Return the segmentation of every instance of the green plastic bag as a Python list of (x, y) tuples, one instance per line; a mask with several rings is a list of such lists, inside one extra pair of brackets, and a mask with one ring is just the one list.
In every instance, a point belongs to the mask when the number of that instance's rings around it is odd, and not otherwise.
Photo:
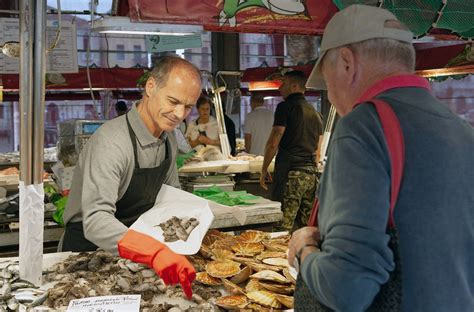
[(260, 197), (249, 194), (245, 191), (234, 191), (228, 192), (224, 191), (220, 188), (214, 185), (205, 189), (196, 190), (192, 193), (203, 198), (228, 206), (245, 205), (252, 205), (256, 203), (248, 201), (250, 200), (254, 200)]
[(195, 153), (194, 149), (193, 151), (189, 152), (185, 154), (177, 155), (176, 164), (177, 164), (177, 168), (179, 169), (184, 166), (186, 160), (187, 160), (192, 157)]
[(65, 227), (64, 221), (63, 220), (63, 216), (68, 197), (66, 196), (54, 202), (55, 207), (56, 205), (56, 210), (53, 214), (52, 217), (54, 221), (58, 223), (61, 227)]

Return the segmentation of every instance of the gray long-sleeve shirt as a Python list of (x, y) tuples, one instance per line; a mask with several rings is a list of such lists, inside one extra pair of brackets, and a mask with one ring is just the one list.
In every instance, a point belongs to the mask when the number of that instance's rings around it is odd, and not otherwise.
[[(117, 253), (117, 243), (127, 230), (127, 227), (114, 217), (116, 209), (115, 203), (125, 194), (131, 180), (134, 168), (134, 158), (133, 147), (129, 133), (125, 116), (124, 115), (107, 122), (99, 128), (89, 140), (80, 155), (75, 170), (68, 202), (63, 217), (65, 223), (82, 221), (85, 235), (87, 239), (99, 247), (112, 252)], [(165, 133), (159, 138), (155, 138), (146, 127), (139, 115), (135, 104), (128, 115), (131, 126), (137, 138), (137, 155), (140, 168), (149, 168), (158, 166), (165, 158), (165, 139), (168, 138), (170, 142), (170, 148), (171, 166), (163, 183), (180, 188), (177, 171), (176, 162), (177, 143), (174, 133)]]

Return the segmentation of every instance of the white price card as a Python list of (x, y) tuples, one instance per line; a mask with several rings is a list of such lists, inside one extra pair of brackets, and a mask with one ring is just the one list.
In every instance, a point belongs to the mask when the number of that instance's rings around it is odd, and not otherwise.
[(139, 312), (141, 295), (117, 295), (115, 296), (109, 296), (91, 297), (80, 299), (70, 301), (67, 312)]

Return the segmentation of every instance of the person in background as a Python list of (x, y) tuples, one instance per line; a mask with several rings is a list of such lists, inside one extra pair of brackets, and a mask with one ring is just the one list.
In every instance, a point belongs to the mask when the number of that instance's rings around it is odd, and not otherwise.
[(215, 117), (211, 116), (211, 100), (205, 96), (201, 96), (196, 103), (196, 107), (199, 115), (197, 119), (194, 120), (189, 123), (186, 133), (186, 137), (193, 148), (197, 151), (203, 147), (209, 145), (220, 146), (219, 133), (217, 121)]
[(126, 103), (127, 102), (119, 100), (121, 101), (117, 101), (115, 105), (115, 109), (118, 117), (119, 116), (126, 114), (128, 112), (128, 108)]
[(167, 56), (158, 60), (156, 67), (151, 71), (146, 83), (141, 101), (134, 105), (126, 115), (111, 120), (102, 125), (90, 138), (81, 153), (75, 169), (69, 198), (64, 213), (65, 232), (59, 244), (59, 251), (92, 251), (100, 248), (136, 262), (143, 263), (154, 269), (167, 284), (181, 283), (187, 297), (191, 296), (190, 284), (195, 277), (195, 270), (185, 257), (174, 253), (164, 244), (151, 237), (128, 228), (144, 213), (154, 206), (157, 195), (163, 184), (180, 188), (176, 165), (177, 144), (173, 131), (184, 118), (190, 113), (201, 93), (201, 81), (199, 69), (187, 61), (177, 57)]
[(248, 113), (245, 119), (244, 130), (245, 148), (247, 153), (259, 156), (264, 156), (266, 142), (271, 132), (273, 123), (274, 115), (272, 111), (264, 107), (264, 97), (262, 93), (251, 93), (250, 103), (252, 111)]
[[(328, 90), (328, 97), (341, 117), (332, 136), (327, 161), (319, 189), (318, 227), (305, 227), (295, 232), (289, 244), (289, 263), (299, 263), (300, 272), (295, 293), (295, 311), (443, 311), (472, 312), (474, 307), (474, 193), (472, 189), (474, 182), (474, 130), (468, 123), (451, 112), (448, 106), (435, 98), (427, 80), (414, 74), (415, 52), (412, 41), (413, 35), (392, 13), (384, 9), (362, 5), (351, 5), (333, 16), (325, 28), (319, 58), (308, 81), (307, 87)], [(404, 142), (404, 167), (398, 196), (391, 199), (392, 179), (400, 173), (391, 169), (392, 162), (381, 123), (373, 101), (392, 109), (399, 121)], [(395, 203), (394, 210), (390, 212), (391, 200)], [(394, 126), (388, 133), (396, 131)]]
[(223, 110), (224, 116), (224, 120), (226, 131), (226, 135), (227, 135), (230, 147), (230, 153), (232, 156), (236, 156), (236, 129), (234, 121), (226, 114), (226, 110), (224, 105)]
[(286, 230), (291, 233), (297, 229), (306, 225), (311, 211), (318, 181), (316, 173), (315, 155), (319, 137), (322, 132), (322, 122), (320, 116), (309, 102), (304, 97), (306, 78), (302, 71), (290, 71), (283, 76), (281, 85), (279, 89), (284, 101), (278, 104), (275, 113), (272, 130), (266, 144), (264, 158), (260, 178), (260, 185), (267, 190), (265, 179), (268, 175), (268, 167), (278, 150), (275, 162), (272, 190), (272, 200), (278, 201), (282, 203), (283, 220), (276, 230)]

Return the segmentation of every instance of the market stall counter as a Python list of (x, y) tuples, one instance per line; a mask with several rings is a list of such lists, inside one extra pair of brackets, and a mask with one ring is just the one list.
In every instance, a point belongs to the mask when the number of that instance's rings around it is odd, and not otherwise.
[(18, 258), (0, 258), (0, 267), (4, 277), (4, 285), (9, 285), (0, 299), (0, 305), (8, 307), (9, 311), (67, 311), (85, 311), (85, 306), (78, 310), (71, 308), (81, 306), (80, 298), (88, 298), (87, 302), (90, 306), (94, 301), (94, 297), (102, 296), (101, 306), (91, 306), (108, 311), (125, 311), (118, 308), (111, 310), (112, 296), (121, 296), (115, 303), (120, 302), (120, 298), (130, 300), (139, 295), (139, 303), (135, 309), (126, 311), (224, 311), (230, 310), (251, 311), (280, 311), (293, 308), (293, 294), (295, 287), (296, 272), (289, 266), (286, 254), (290, 235), (283, 233), (270, 233), (258, 231), (246, 231), (238, 235), (221, 232), (217, 230), (209, 230), (202, 240), (199, 252), (187, 257), (196, 269), (197, 274), (192, 286), (193, 294), (191, 299), (186, 299), (180, 286), (167, 286), (152, 269), (103, 251), (76, 253), (71, 252), (48, 254), (43, 255), (43, 285), (37, 289), (25, 281), (18, 281)]
[[(261, 197), (257, 197), (253, 199), (247, 199), (247, 203), (242, 205), (228, 206), (216, 203), (212, 201), (208, 201), (214, 217), (210, 227), (214, 229), (223, 229), (234, 230), (250, 228), (270, 227), (281, 220), (283, 215), (280, 208), (281, 204)], [(19, 234), (15, 227), (10, 227), (11, 223), (4, 227), (0, 232), (0, 247), (18, 245), (19, 238)], [(59, 241), (64, 229), (51, 223), (46, 223), (44, 230), (44, 242), (50, 242)]]

